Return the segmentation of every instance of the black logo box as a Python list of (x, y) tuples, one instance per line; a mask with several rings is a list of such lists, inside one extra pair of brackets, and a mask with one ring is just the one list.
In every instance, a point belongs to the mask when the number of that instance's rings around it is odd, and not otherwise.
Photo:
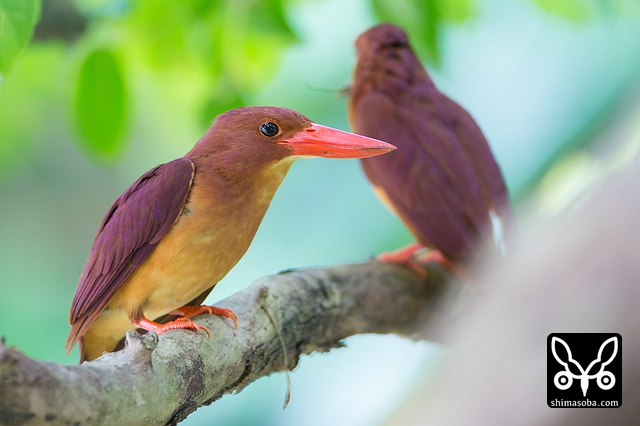
[(547, 339), (547, 404), (553, 408), (580, 407), (602, 408), (607, 407), (615, 408), (621, 406), (622, 388), (622, 339), (619, 333), (551, 333)]

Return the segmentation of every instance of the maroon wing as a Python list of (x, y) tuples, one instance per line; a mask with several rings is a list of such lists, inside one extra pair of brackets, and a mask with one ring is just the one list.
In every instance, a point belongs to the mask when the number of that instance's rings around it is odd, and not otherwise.
[(105, 216), (96, 235), (89, 255), (81, 275), (71, 307), (70, 317), (71, 331), (66, 345), (70, 350), (103, 310), (132, 273), (139, 267), (150, 254), (161, 239), (170, 229), (179, 217), (185, 205), (192, 184), (195, 171), (194, 165), (189, 159), (181, 158), (158, 166), (144, 174), (117, 198)]
[(481, 130), (475, 121), (465, 109), (445, 95), (440, 93), (443, 109), (449, 117), (453, 117), (450, 125), (461, 142), (467, 156), (473, 159), (474, 170), (479, 180), (484, 183), (480, 188), (483, 193), (483, 197), (487, 200), (487, 204), (499, 214), (503, 215), (507, 222), (513, 219), (508, 191), (502, 174), (489, 145)]

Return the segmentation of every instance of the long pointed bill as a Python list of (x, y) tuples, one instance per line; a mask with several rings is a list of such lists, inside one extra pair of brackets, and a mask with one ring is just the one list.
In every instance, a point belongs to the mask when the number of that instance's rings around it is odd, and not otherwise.
[(376, 156), (396, 149), (395, 146), (379, 140), (339, 130), (313, 123), (311, 126), (295, 134), (291, 137), (277, 142), (278, 144), (289, 146), (292, 150), (292, 155), (334, 158), (360, 158)]

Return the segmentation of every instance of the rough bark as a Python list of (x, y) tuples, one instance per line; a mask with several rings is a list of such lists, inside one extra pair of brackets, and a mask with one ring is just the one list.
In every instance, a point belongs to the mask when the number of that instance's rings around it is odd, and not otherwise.
[(424, 280), (404, 267), (372, 261), (368, 263), (338, 266), (325, 269), (291, 271), (259, 280), (249, 288), (223, 301), (219, 305), (233, 309), (239, 317), (239, 327), (235, 331), (228, 321), (214, 316), (199, 316), (196, 320), (210, 330), (211, 338), (182, 330), (167, 332), (159, 338), (153, 333), (141, 336), (134, 332), (127, 334), (126, 349), (77, 366), (68, 366), (30, 359), (15, 349), (0, 344), (0, 424), (176, 424), (199, 407), (211, 403), (226, 394), (239, 391), (257, 379), (277, 371), (290, 370), (296, 366), (301, 354), (327, 350), (341, 345), (342, 338), (361, 333), (392, 333), (413, 338), (438, 339), (435, 322), (447, 288), (457, 288), (458, 284), (447, 280), (439, 270), (429, 269), (429, 280)]

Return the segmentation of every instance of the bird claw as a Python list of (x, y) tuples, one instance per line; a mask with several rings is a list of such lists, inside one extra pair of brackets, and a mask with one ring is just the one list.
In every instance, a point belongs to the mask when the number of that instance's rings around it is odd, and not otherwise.
[(417, 253), (425, 249), (423, 245), (419, 243), (413, 243), (406, 246), (396, 250), (389, 252), (382, 253), (376, 257), (379, 261), (386, 262), (399, 263), (403, 263), (414, 258)]
[(181, 318), (177, 318), (174, 322), (178, 322), (182, 323), (184, 327), (178, 327), (181, 328), (186, 328), (195, 330), (200, 335), (200, 331), (204, 331), (209, 339), (211, 338), (211, 335), (208, 329), (204, 326), (200, 325), (196, 323), (190, 319), (185, 317), (179, 317)]
[(429, 249), (424, 253), (425, 247), (418, 243), (414, 243), (395, 251), (380, 254), (376, 257), (377, 261), (395, 263), (401, 264), (409, 268), (423, 279), (428, 279), (428, 274), (424, 266), (429, 263), (435, 263), (446, 269), (450, 273), (456, 275), (456, 269), (450, 260), (439, 250)]
[(428, 274), (421, 262), (416, 260), (416, 254), (426, 248), (419, 243), (414, 243), (400, 249), (390, 252), (383, 253), (377, 256), (376, 259), (381, 262), (395, 263), (403, 265), (409, 268), (424, 280), (428, 279)]
[(204, 331), (210, 339), (210, 333), (207, 328), (194, 322), (190, 319), (185, 317), (181, 317), (172, 321), (162, 324), (157, 323), (142, 317), (139, 321), (132, 322), (135, 326), (148, 331), (153, 331), (158, 335), (171, 330), (184, 329), (190, 329), (195, 331), (200, 335), (200, 331)]
[(198, 315), (205, 314), (216, 315), (231, 319), (234, 323), (234, 329), (238, 329), (238, 320), (237, 315), (230, 309), (213, 306), (205, 305), (200, 306), (183, 306), (168, 313), (171, 315), (178, 315), (182, 317), (190, 318)]

